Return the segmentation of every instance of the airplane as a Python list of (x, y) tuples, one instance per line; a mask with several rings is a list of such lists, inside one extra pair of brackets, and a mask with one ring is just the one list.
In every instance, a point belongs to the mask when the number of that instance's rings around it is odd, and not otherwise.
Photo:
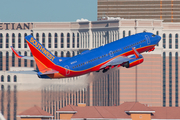
[(31, 35), (26, 36), (25, 38), (28, 45), (32, 53), (33, 57), (29, 57), (20, 55), (11, 45), (12, 50), (16, 56), (17, 57), (23, 59), (35, 60), (36, 63), (39, 70), (39, 71), (36, 72), (39, 78), (49, 79), (62, 78), (66, 78), (78, 76), (89, 73), (94, 71), (99, 72), (101, 69), (103, 73), (104, 73), (113, 68), (122, 66), (128, 68), (141, 64), (144, 60), (142, 55), (140, 53), (153, 51), (158, 43), (161, 39), (161, 37), (152, 33), (148, 32), (141, 32), (143, 33), (138, 33), (115, 41), (91, 50), (88, 50), (84, 51), (80, 54), (73, 57), (57, 57), (55, 56), (49, 51)]

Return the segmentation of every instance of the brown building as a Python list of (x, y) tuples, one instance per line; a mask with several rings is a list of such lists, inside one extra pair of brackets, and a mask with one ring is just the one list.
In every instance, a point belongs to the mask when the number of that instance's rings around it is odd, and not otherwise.
[(132, 120), (165, 120), (180, 119), (180, 113), (179, 115), (180, 107), (151, 107), (147, 105), (142, 104), (138, 102), (126, 102), (118, 106), (87, 106), (81, 107), (83, 106), (77, 106), (69, 105), (57, 111), (59, 114), (60, 112), (60, 118), (63, 119), (69, 120), (82, 119), (107, 119)]
[(52, 115), (47, 112), (43, 110), (39, 107), (35, 105), (35, 106), (28, 109), (24, 111), (17, 115), (17, 116), (21, 118), (21, 120), (42, 120), (51, 118), (52, 120), (53, 116), (54, 115)]
[(180, 1), (178, 0), (98, 0), (98, 6), (97, 17), (98, 19), (102, 19), (104, 17), (118, 17), (128, 19), (160, 19), (165, 21), (166, 22), (180, 22)]

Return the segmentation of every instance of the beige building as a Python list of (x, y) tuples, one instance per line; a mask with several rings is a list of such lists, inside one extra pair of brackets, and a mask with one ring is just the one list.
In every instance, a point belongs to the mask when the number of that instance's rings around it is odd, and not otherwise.
[[(54, 116), (54, 118), (59, 118), (57, 113), (55, 111), (69, 104), (77, 105), (79, 103), (85, 103), (89, 106), (93, 106), (97, 105), (102, 106), (108, 106), (119, 105), (126, 101), (138, 101), (143, 104), (147, 104), (150, 106), (179, 106), (180, 102), (179, 103), (180, 98), (179, 89), (180, 84), (179, 80), (180, 76), (179, 65), (179, 49), (180, 44), (179, 39), (180, 23), (164, 22), (162, 20), (148, 19), (110, 19), (112, 20), (90, 21), (68, 22), (43, 22), (21, 23), (0, 23), (0, 80), (1, 86), (0, 99), (0, 110), (6, 119), (14, 119), (16, 115), (31, 106), (36, 102), (41, 108)], [(92, 73), (79, 77), (64, 79), (46, 80), (37, 78), (37, 75), (25, 75), (8, 73), (9, 70), (29, 70), (36, 69), (35, 62), (27, 60), (20, 60), (15, 57), (10, 48), (12, 46), (23, 55), (31, 56), (31, 53), (24, 39), (24, 36), (31, 34), (45, 46), (50, 51), (57, 56), (73, 56), (78, 54), (84, 50), (96, 48), (100, 46), (114, 41), (124, 37), (144, 31), (151, 32), (159, 35), (163, 38), (156, 47), (155, 51), (148, 53), (143, 53), (144, 58), (144, 62), (137, 67), (135, 67), (128, 69), (122, 67), (113, 69), (104, 74), (102, 72), (96, 73)], [(28, 100), (28, 106), (25, 105), (27, 99), (23, 96), (27, 94)], [(30, 94), (26, 92), (30, 90)]]

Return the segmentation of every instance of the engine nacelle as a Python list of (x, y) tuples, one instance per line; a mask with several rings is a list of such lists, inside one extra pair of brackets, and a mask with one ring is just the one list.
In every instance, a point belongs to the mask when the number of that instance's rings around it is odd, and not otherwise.
[[(141, 57), (136, 59), (133, 59), (123, 64), (123, 67), (130, 68), (137, 65), (142, 63), (144, 60), (144, 59), (141, 54)], [(134, 56), (130, 57), (133, 58), (134, 58)]]

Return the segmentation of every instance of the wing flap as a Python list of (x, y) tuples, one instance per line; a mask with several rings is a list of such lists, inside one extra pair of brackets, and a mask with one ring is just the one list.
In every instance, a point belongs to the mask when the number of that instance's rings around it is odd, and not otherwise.
[(104, 65), (100, 67), (100, 69), (104, 68), (108, 66), (111, 66), (121, 64), (130, 60), (132, 60), (132, 58), (121, 56), (118, 57), (110, 61)]

